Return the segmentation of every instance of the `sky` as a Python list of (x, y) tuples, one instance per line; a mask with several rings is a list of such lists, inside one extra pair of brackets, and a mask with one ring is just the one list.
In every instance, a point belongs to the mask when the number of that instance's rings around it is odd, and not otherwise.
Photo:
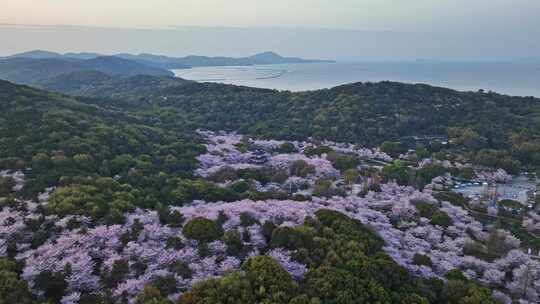
[(416, 58), (460, 60), (501, 59), (505, 57), (520, 58), (529, 57), (539, 53), (540, 21), (540, 1), (535, 0), (299, 0), (58, 0), (2, 0), (0, 15), (0, 38), (3, 42), (0, 46), (0, 55), (37, 48), (61, 51), (139, 52), (150, 51), (168, 55), (184, 55), (193, 53), (209, 55), (246, 55), (253, 52), (271, 50), (299, 56), (320, 57), (342, 60), (371, 59), (385, 59), (406, 60)]

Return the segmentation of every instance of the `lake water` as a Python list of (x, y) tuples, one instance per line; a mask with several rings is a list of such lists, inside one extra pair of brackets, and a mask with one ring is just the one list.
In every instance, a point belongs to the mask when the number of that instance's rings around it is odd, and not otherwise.
[(217, 82), (263, 88), (268, 88), (281, 90), (300, 91), (320, 89), (355, 82), (373, 82), (387, 80), (411, 83), (423, 83), (466, 91), (482, 89), (511, 95), (540, 97), (540, 62), (476, 63), (443, 63), (421, 62), (402, 63), (358, 62), (348, 63), (341, 62), (337, 63), (316, 63), (265, 65), (248, 66), (204, 67), (173, 71), (178, 77), (203, 82)]

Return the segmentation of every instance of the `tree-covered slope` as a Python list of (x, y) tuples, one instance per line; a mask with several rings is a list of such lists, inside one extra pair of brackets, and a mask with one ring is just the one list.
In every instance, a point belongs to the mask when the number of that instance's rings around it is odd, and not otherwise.
[(38, 81), (76, 72), (87, 71), (96, 71), (113, 75), (132, 76), (141, 74), (148, 75), (164, 75), (173, 76), (172, 72), (167, 70), (146, 65), (136, 62), (111, 56), (103, 56), (86, 60), (82, 60), (71, 58), (56, 58), (35, 58), (17, 57), (0, 60), (0, 79), (25, 84), (31, 84)]
[[(183, 57), (172, 57), (145, 53), (139, 54), (131, 54), (127, 53), (115, 54), (114, 57), (121, 58), (145, 65), (168, 70), (173, 69), (184, 69), (192, 67), (211, 66), (234, 66), (249, 65), (272, 64), (299, 63), (328, 62), (334, 62), (329, 60), (312, 60), (295, 57), (284, 57), (274, 52), (263, 52), (252, 56), (235, 58), (236, 57), (226, 57), (222, 56), (212, 57), (195, 55), (191, 55)], [(101, 57), (101, 54), (84, 52), (82, 53), (70, 53), (62, 54), (40, 50), (35, 50), (1, 58), (0, 59), (27, 58), (42, 59), (63, 59), (67, 60), (82, 59), (86, 60)]]
[[(165, 108), (174, 108), (177, 113), (191, 124), (212, 129), (225, 129), (268, 138), (303, 139), (309, 137), (357, 143), (370, 146), (378, 145), (385, 141), (398, 140), (405, 136), (436, 134), (447, 135), (459, 146), (469, 151), (496, 150), (525, 164), (540, 165), (540, 157), (535, 152), (540, 151), (540, 100), (532, 97), (515, 97), (488, 92), (462, 92), (420, 84), (407, 84), (392, 82), (350, 84), (329, 89), (295, 93), (218, 84), (190, 82), (174, 78), (139, 77), (107, 81), (97, 85), (65, 90), (64, 93), (94, 97), (111, 97), (136, 108), (152, 106), (151, 114), (160, 116), (160, 111)], [(171, 119), (171, 114), (167, 113), (165, 119)], [(496, 158), (504, 157), (497, 152)], [(49, 83), (48, 88), (56, 88)]]
[[(427, 86), (392, 83), (356, 84), (312, 92), (294, 93), (145, 76), (121, 78), (93, 74), (64, 79), (60, 89), (86, 96), (76, 98), (0, 81), (0, 172), (8, 177), (0, 176), (0, 280), (0, 301), (27, 303), (200, 303), (443, 303), (498, 303), (491, 297), (506, 291), (514, 298), (539, 299), (534, 290), (540, 275), (513, 235), (489, 233), (463, 209), (411, 188), (391, 183), (377, 186), (363, 194), (346, 191), (347, 170), (358, 168), (360, 161), (355, 154), (334, 151), (327, 145), (269, 141), (256, 143), (241, 135), (220, 133), (203, 148), (195, 128), (227, 129), (265, 137), (334, 139), (372, 145), (405, 135), (447, 133), (460, 142), (455, 146), (474, 151), (492, 147), (518, 158), (521, 145), (535, 145), (538, 141), (538, 100), (480, 93), (463, 93)], [(308, 194), (293, 197), (292, 182), (318, 173), (317, 180), (305, 180)], [(480, 260), (485, 241), (488, 254), (490, 241), (501, 243), (491, 261)], [(192, 176), (193, 169), (208, 169), (205, 164), (219, 168), (206, 180)], [(483, 130), (483, 124), (501, 128), (501, 134)], [(383, 177), (393, 169), (403, 162), (396, 162), (382, 169)], [(358, 179), (360, 174), (377, 179), (371, 168), (349, 179)], [(253, 164), (261, 158), (266, 158), (267, 167)], [(23, 175), (16, 190), (15, 175)], [(463, 244), (478, 244), (477, 252)], [(473, 277), (490, 288), (476, 284)]]
[[(117, 175), (126, 176), (130, 173), (130, 181), (120, 180), (151, 196), (159, 196), (164, 184), (157, 188), (155, 182), (166, 183), (171, 178), (190, 177), (196, 165), (194, 157), (205, 149), (198, 144), (197, 138), (178, 129), (160, 127), (136, 116), (112, 109), (106, 109), (87, 102), (22, 86), (0, 81), (0, 166), (4, 169), (24, 169), (30, 178), (25, 188), (26, 195), (34, 195), (46, 187), (56, 186), (63, 177), (63, 184), (70, 184), (70, 178), (93, 177), (104, 177), (111, 178)], [(136, 171), (131, 168), (137, 167)]]
[(51, 91), (62, 92), (73, 92), (73, 95), (80, 96), (84, 95), (85, 88), (91, 88), (110, 81), (114, 78), (108, 74), (101, 72), (90, 70), (86, 70), (82, 71), (78, 71), (45, 79), (33, 83), (33, 86), (40, 88), (46, 88)]

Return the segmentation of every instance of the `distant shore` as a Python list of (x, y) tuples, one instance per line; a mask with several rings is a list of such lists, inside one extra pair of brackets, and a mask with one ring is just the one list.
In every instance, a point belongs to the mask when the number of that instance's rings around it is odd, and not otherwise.
[(493, 91), (498, 93), (516, 96), (531, 96), (540, 97), (540, 70), (537, 66), (515, 63), (511, 63), (429, 62), (337, 62), (335, 63), (311, 63), (238, 66), (198, 67), (185, 70), (172, 70), (177, 77), (203, 82), (220, 82), (230, 84), (280, 90), (299, 91), (322, 89), (357, 82), (367, 82), (392, 81), (408, 83), (421, 83), (463, 91)]

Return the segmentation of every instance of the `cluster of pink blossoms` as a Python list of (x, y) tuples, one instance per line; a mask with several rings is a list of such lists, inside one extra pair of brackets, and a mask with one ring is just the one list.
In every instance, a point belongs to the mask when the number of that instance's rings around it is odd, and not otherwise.
[[(256, 147), (272, 153), (268, 160), (268, 166), (283, 169), (289, 169), (294, 162), (300, 160), (304, 161), (316, 168), (316, 174), (311, 178), (326, 178), (339, 176), (339, 171), (332, 167), (331, 163), (323, 156), (306, 157), (303, 153), (305, 149), (318, 146), (311, 142), (303, 142), (293, 141), (291, 142), (297, 151), (296, 153), (282, 154), (275, 153), (285, 141), (269, 140), (255, 140), (244, 137), (235, 133), (217, 132), (201, 130), (197, 132), (209, 141), (206, 145), (207, 153), (197, 156), (200, 166), (195, 173), (203, 177), (207, 177), (226, 167), (234, 169), (261, 168), (262, 166), (252, 161), (255, 156), (254, 151), (248, 151), (242, 152), (237, 148), (242, 142), (243, 138), (247, 140)], [(361, 158), (370, 159), (374, 159), (391, 162), (392, 158), (383, 152), (377, 149), (358, 148), (351, 144), (345, 143), (338, 143), (325, 141), (321, 144), (331, 148), (337, 152), (355, 155)]]
[(324, 155), (320, 157), (308, 157), (303, 154), (297, 153), (291, 154), (279, 154), (271, 157), (269, 162), (269, 166), (280, 169), (285, 170), (289, 170), (296, 161), (304, 161), (309, 165), (315, 167), (315, 174), (309, 177), (314, 178), (327, 178), (338, 177), (340, 174), (339, 170), (335, 169), (330, 161), (328, 161)]
[[(181, 228), (161, 224), (156, 211), (140, 210), (127, 214), (124, 225), (100, 225), (85, 217), (69, 216), (61, 218), (54, 216), (44, 217), (38, 210), (38, 203), (24, 202), (25, 208), (5, 208), (0, 211), (0, 256), (6, 256), (9, 242), (15, 235), (22, 241), (17, 244), (17, 259), (24, 261), (23, 277), (35, 294), (43, 293), (36, 285), (36, 277), (44, 271), (61, 272), (69, 265), (71, 271), (67, 277), (68, 287), (62, 304), (76, 304), (82, 293), (102, 293), (102, 278), (96, 275), (96, 267), (103, 273), (111, 271), (117, 261), (128, 261), (130, 271), (112, 292), (116, 298), (127, 296), (130, 301), (148, 284), (159, 277), (172, 276), (176, 281), (178, 293), (168, 296), (175, 300), (180, 293), (190, 289), (193, 283), (213, 277), (218, 277), (239, 269), (245, 258), (253, 255), (266, 254), (274, 258), (296, 279), (301, 280), (306, 272), (306, 266), (291, 259), (292, 252), (279, 248), (265, 252), (268, 246), (262, 232), (262, 224), (270, 220), (278, 226), (294, 226), (302, 224), (306, 217), (314, 217), (317, 210), (324, 209), (335, 210), (361, 222), (379, 234), (385, 241), (384, 251), (398, 263), (417, 275), (425, 277), (441, 277), (451, 269), (460, 269), (470, 278), (504, 291), (496, 294), (498, 299), (508, 299), (508, 295), (533, 303), (539, 301), (540, 275), (540, 263), (519, 249), (520, 241), (506, 231), (501, 232), (506, 246), (515, 248), (499, 259), (489, 262), (464, 254), (464, 247), (471, 242), (487, 242), (489, 231), (462, 208), (449, 203), (437, 201), (429, 192), (391, 183), (381, 185), (381, 192), (370, 192), (363, 197), (355, 196), (325, 198), (313, 197), (311, 201), (275, 200), (256, 201), (244, 200), (229, 203), (196, 201), (187, 206), (170, 208), (184, 215), (185, 223), (196, 217), (223, 220), (224, 231), (235, 229), (247, 237), (242, 240), (251, 251), (244, 256), (229, 256), (225, 242), (218, 240), (208, 244), (210, 254), (200, 257), (196, 242), (185, 237)], [(204, 177), (226, 166), (234, 168), (257, 168), (261, 166), (250, 162), (254, 152), (241, 152), (238, 147), (243, 137), (237, 134), (200, 131), (209, 141), (206, 154), (198, 156), (200, 167), (196, 172)], [(269, 156), (266, 165), (281, 169), (289, 169), (295, 161), (302, 160), (316, 168), (313, 178), (336, 177), (340, 174), (325, 157), (307, 157), (300, 152), (311, 143), (294, 143), (300, 153), (282, 154), (275, 153)], [(46, 222), (54, 222), (55, 231), (40, 247), (32, 248), (30, 244), (32, 232), (27, 223), (42, 219)], [(422, 218), (416, 206), (418, 202), (431, 204), (451, 219), (451, 226), (445, 227), (433, 224), (430, 219)], [(382, 159), (386, 157), (379, 152), (357, 149), (349, 145), (325, 142), (336, 151)], [(174, 272), (171, 266), (179, 262), (185, 264), (192, 272), (191, 277), (184, 277)], [(433, 266), (417, 265), (412, 260), (417, 253), (431, 258)], [(274, 150), (284, 142), (278, 141), (254, 141), (255, 145)], [(241, 215), (247, 213), (255, 220), (255, 224), (245, 227), (241, 225)], [(125, 236), (131, 233), (135, 226), (141, 228), (136, 237), (126, 240)], [(171, 237), (182, 243), (181, 248), (167, 246)], [(40, 194), (40, 203), (44, 205), (52, 188)], [(304, 179), (289, 177), (288, 183), (303, 183)], [(533, 217), (525, 223), (535, 228), (537, 218)], [(73, 221), (80, 223), (79, 228), (70, 228)], [(136, 269), (138, 264), (144, 265), (144, 269)]]
[(0, 177), (5, 178), (11, 178), (14, 182), (13, 191), (19, 191), (23, 188), (25, 181), (25, 176), (23, 172), (21, 171), (17, 171), (13, 172), (8, 170), (4, 170), (0, 171)]
[[(268, 156), (264, 165), (253, 162), (256, 157), (255, 151), (249, 151), (241, 152), (237, 147), (242, 141), (242, 136), (232, 133), (216, 133), (209, 131), (199, 131), (199, 133), (207, 138), (208, 142), (206, 145), (207, 153), (197, 156), (200, 165), (196, 172), (197, 175), (204, 177), (209, 177), (224, 168), (230, 168), (235, 170), (246, 169), (258, 169), (264, 166), (276, 169), (289, 170), (295, 161), (304, 161), (315, 168), (316, 172), (309, 177), (312, 183), (314, 179), (336, 177), (340, 174), (325, 157), (308, 157), (301, 153), (282, 154), (274, 153)], [(255, 145), (267, 150), (276, 150), (284, 142), (278, 141), (249, 140)], [(309, 144), (295, 142), (294, 144), (301, 150)]]
[[(395, 261), (417, 274), (427, 277), (439, 276), (455, 268), (466, 270), (466, 275), (481, 282), (506, 289), (513, 294), (519, 275), (528, 275), (532, 278), (529, 289), (533, 290), (540, 279), (536, 275), (540, 265), (519, 250), (513, 250), (505, 257), (490, 263), (463, 254), (463, 248), (472, 234), (477, 239), (486, 239), (487, 233), (481, 223), (476, 221), (462, 208), (443, 202), (439, 208), (449, 215), (454, 224), (447, 228), (432, 225), (427, 219), (420, 218), (413, 202), (422, 201), (434, 204), (439, 204), (430, 194), (394, 184), (384, 184), (380, 192), (370, 192), (363, 198), (355, 196), (325, 199), (316, 197), (307, 203), (288, 200), (276, 200), (258, 201), (245, 200), (229, 203), (215, 203), (195, 202), (189, 206), (172, 208), (182, 213), (187, 221), (195, 217), (214, 219), (225, 215), (224, 230), (234, 229), (250, 235), (248, 244), (254, 249), (247, 256), (260, 254), (267, 244), (261, 232), (261, 224), (270, 220), (278, 225), (293, 226), (301, 224), (307, 216), (313, 216), (318, 209), (335, 210), (360, 221), (381, 235), (386, 243), (384, 249)], [(146, 285), (158, 277), (171, 275), (175, 277), (180, 292), (189, 289), (194, 282), (212, 277), (220, 276), (239, 268), (242, 261), (240, 257), (227, 256), (226, 247), (220, 240), (210, 244), (211, 256), (202, 258), (198, 255), (195, 242), (182, 235), (182, 228), (173, 228), (160, 224), (156, 212), (139, 210), (128, 215), (125, 225), (99, 226), (92, 227), (86, 218), (78, 218), (86, 228), (64, 229), (61, 234), (52, 236), (46, 243), (33, 250), (21, 245), (18, 258), (25, 261), (23, 277), (36, 292), (34, 280), (39, 273), (46, 270), (60, 272), (69, 264), (73, 270), (67, 279), (68, 287), (66, 302), (83, 292), (100, 292), (100, 278), (93, 273), (97, 261), (103, 261), (99, 266), (102, 271), (110, 271), (116, 260), (125, 260), (132, 264), (143, 263), (147, 269), (139, 273), (131, 270), (126, 279), (117, 286), (113, 294), (119, 297), (125, 294), (132, 299)], [(7, 239), (11, 233), (25, 233), (24, 221), (36, 217), (36, 213), (31, 211), (22, 212), (5, 208), (0, 214), (4, 220), (2, 239)], [(278, 248), (267, 253), (274, 258), (295, 277), (300, 279), (306, 270), (304, 266), (290, 259), (290, 252)], [(190, 278), (183, 278), (171, 272), (170, 265), (179, 261), (188, 264), (194, 275)], [(139, 222), (143, 228), (137, 238), (123, 245), (121, 237)], [(433, 267), (413, 265), (412, 258), (417, 253), (429, 256), (433, 263)], [(247, 227), (240, 226), (240, 215), (246, 212), (260, 223)], [(185, 246), (181, 249), (167, 248), (166, 243), (170, 237), (179, 238)], [(500, 273), (516, 272), (511, 281)], [(534, 299), (534, 292), (527, 292), (527, 298)], [(521, 265), (529, 265), (526, 270)], [(66, 220), (56, 219), (59, 223)]]
[(251, 152), (241, 153), (236, 146), (242, 142), (242, 136), (234, 133), (223, 133), (225, 132), (215, 133), (210, 131), (198, 130), (199, 134), (205, 137), (209, 141), (206, 145), (207, 153), (197, 156), (200, 167), (194, 172), (203, 177), (207, 177), (217, 172), (225, 167), (230, 167), (236, 169), (259, 168), (260, 166), (249, 163), (249, 161), (253, 156)]
[(503, 169), (497, 169), (499, 170), (491, 171), (475, 171), (476, 178), (480, 181), (484, 181), (490, 183), (506, 183), (512, 180), (512, 176), (509, 174)]
[(327, 146), (333, 149), (334, 151), (342, 153), (356, 155), (361, 158), (379, 160), (387, 162), (392, 162), (393, 158), (378, 148), (371, 148), (373, 149), (362, 147), (357, 147), (356, 145), (348, 143), (337, 143), (332, 141), (324, 140), (323, 145)]

